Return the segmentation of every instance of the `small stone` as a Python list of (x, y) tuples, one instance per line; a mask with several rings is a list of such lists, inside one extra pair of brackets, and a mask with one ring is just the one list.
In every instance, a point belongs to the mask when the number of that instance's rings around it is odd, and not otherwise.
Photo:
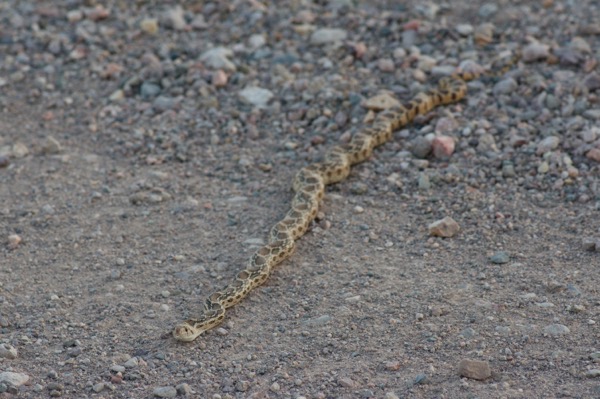
[(176, 396), (177, 392), (176, 388), (169, 386), (165, 386), (167, 387), (158, 387), (153, 390), (153, 395), (157, 397), (164, 398), (172, 398)]
[(509, 256), (506, 252), (502, 251), (498, 251), (488, 259), (493, 263), (498, 264), (504, 264), (509, 262), (510, 261), (510, 257)]
[(391, 392), (387, 392), (384, 397), (384, 399), (399, 399), (399, 398), (395, 393)]
[(419, 191), (424, 192), (428, 192), (431, 188), (431, 184), (430, 179), (428, 174), (424, 173), (419, 173), (418, 180), (418, 187)]
[(367, 193), (369, 189), (368, 185), (362, 182), (356, 182), (351, 185), (350, 190), (352, 194), (357, 195), (362, 195)]
[(581, 132), (581, 138), (584, 142), (589, 143), (591, 143), (597, 139), (600, 135), (600, 128), (596, 127), (592, 127)]
[(120, 89), (116, 89), (109, 97), (109, 100), (112, 102), (117, 102), (121, 101), (125, 98), (125, 94), (124, 90)]
[(596, 162), (600, 162), (600, 148), (594, 148), (592, 149), (586, 153), (586, 156), (587, 158)]
[(279, 392), (281, 388), (280, 389), (280, 384), (276, 382), (275, 382), (270, 386), (270, 390), (273, 392)]
[(189, 384), (185, 383), (182, 383), (178, 385), (177, 384), (176, 389), (178, 394), (182, 396), (186, 396), (190, 395), (194, 393)]
[(343, 29), (331, 28), (323, 28), (316, 30), (311, 36), (309, 41), (313, 44), (320, 45), (338, 42), (345, 40), (347, 36), (347, 32)]
[(269, 101), (273, 97), (273, 93), (269, 90), (258, 87), (247, 87), (238, 93), (240, 98), (244, 101), (258, 107), (265, 107)]
[(233, 52), (231, 49), (223, 47), (217, 47), (203, 53), (200, 57), (200, 61), (204, 62), (208, 67), (215, 69), (222, 69), (226, 71), (233, 72), (236, 70), (236, 66), (228, 58), (233, 56)]
[(401, 365), (399, 361), (387, 361), (389, 362), (385, 362), (384, 365), (385, 369), (389, 371), (395, 371), (399, 370)]
[(478, 15), (483, 18), (488, 18), (495, 14), (498, 10), (498, 6), (494, 3), (486, 3), (481, 6), (478, 11)]
[(161, 93), (161, 86), (153, 82), (144, 81), (141, 85), (140, 88), (140, 94), (143, 99), (149, 99), (153, 98), (157, 96)]
[(582, 114), (582, 116), (588, 119), (593, 120), (600, 120), (600, 109), (586, 109)]
[(11, 150), (12, 155), (16, 158), (22, 158), (28, 155), (29, 154), (29, 150), (26, 145), (20, 142), (16, 142), (12, 147), (12, 152)]
[(594, 251), (600, 251), (600, 238), (587, 237), (583, 239), (582, 245), (584, 250), (587, 251), (593, 252)]
[(12, 250), (16, 249), (20, 244), (22, 240), (22, 239), (19, 235), (15, 234), (10, 234), (8, 237), (8, 248)]
[(587, 370), (584, 375), (585, 378), (596, 378), (600, 377), (600, 369), (590, 369), (592, 370)]
[(174, 109), (178, 104), (178, 102), (175, 98), (159, 95), (161, 96), (156, 97), (152, 104), (154, 110), (159, 113)]
[(42, 152), (46, 154), (55, 154), (59, 153), (62, 149), (60, 144), (56, 139), (51, 136), (48, 136), (42, 148)]
[(379, 59), (377, 65), (379, 70), (383, 72), (387, 72), (390, 73), (394, 71), (395, 69), (395, 65), (393, 60), (386, 58), (384, 59)]
[(444, 237), (452, 237), (458, 233), (460, 229), (460, 227), (457, 222), (452, 219), (452, 218), (448, 216), (443, 219), (436, 221), (432, 223), (428, 226), (429, 234), (433, 236)]
[(501, 80), (497, 83), (494, 85), (493, 90), (494, 94), (498, 95), (501, 94), (510, 94), (514, 92), (518, 87), (518, 84), (515, 79), (511, 78), (508, 78)]
[(591, 73), (584, 79), (583, 83), (586, 88), (590, 91), (596, 90), (600, 89), (600, 74), (596, 73)]
[(455, 142), (453, 138), (449, 136), (437, 136), (432, 140), (431, 144), (434, 157), (438, 159), (448, 159), (453, 153), (455, 149)]
[(549, 152), (557, 148), (560, 142), (560, 141), (559, 137), (555, 136), (549, 136), (540, 141), (537, 147), (536, 154), (538, 155), (542, 155), (547, 152)]
[(144, 18), (140, 23), (140, 29), (144, 32), (148, 34), (153, 35), (157, 33), (159, 28), (158, 21), (156, 18)]
[(184, 9), (180, 6), (176, 6), (165, 11), (163, 15), (163, 21), (166, 27), (176, 30), (182, 30), (186, 29), (187, 25), (184, 15)]
[(11, 386), (16, 387), (20, 386), (24, 384), (28, 381), (30, 377), (26, 374), (22, 373), (10, 372), (6, 371), (4, 372), (0, 372), (0, 383), (4, 383)]
[(126, 368), (124, 366), (118, 365), (113, 365), (112, 367), (111, 365), (111, 370), (118, 373), (122, 373), (126, 371)]
[(137, 358), (138, 357), (132, 357), (123, 364), (124, 367), (127, 368), (134, 368), (138, 366), (139, 362)]
[(8, 156), (9, 155), (1, 154), (0, 155), (0, 168), (2, 168), (6, 167), (10, 164), (10, 160)]
[(559, 336), (564, 335), (570, 333), (570, 329), (566, 326), (561, 324), (553, 324), (546, 326), (543, 330), (545, 334), (552, 336)]
[(474, 29), (472, 25), (468, 24), (460, 24), (456, 26), (456, 30), (460, 35), (465, 37), (470, 35), (473, 33)]
[(432, 142), (427, 139), (427, 137), (419, 136), (410, 142), (409, 149), (412, 154), (417, 158), (422, 159), (426, 158), (432, 150)]
[(483, 361), (467, 359), (460, 360), (458, 367), (458, 374), (464, 377), (477, 380), (485, 380), (491, 376), (491, 370), (488, 361)]
[(95, 383), (92, 387), (92, 390), (97, 393), (98, 393), (104, 390), (105, 386), (105, 384), (101, 382), (96, 384)]
[(522, 58), (524, 62), (534, 62), (546, 59), (550, 56), (550, 46), (545, 44), (537, 43), (531, 43), (523, 48), (522, 54)]
[(338, 379), (338, 384), (343, 387), (348, 388), (354, 388), (355, 386), (355, 382), (351, 379), (347, 377), (343, 377)]
[(214, 87), (220, 88), (226, 86), (228, 81), (228, 77), (227, 75), (223, 70), (219, 69), (212, 74), (212, 75), (211, 81)]
[(11, 345), (7, 343), (1, 343), (0, 346), (0, 358), (11, 359), (9, 360), (16, 359), (18, 355), (17, 349), (15, 348)]

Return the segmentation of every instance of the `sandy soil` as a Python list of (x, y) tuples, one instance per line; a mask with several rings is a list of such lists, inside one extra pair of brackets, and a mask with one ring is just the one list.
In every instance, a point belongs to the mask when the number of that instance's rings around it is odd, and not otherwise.
[[(600, 146), (598, 89), (581, 92), (564, 89), (569, 83), (590, 82), (600, 53), (599, 6), (591, 0), (575, 5), (563, 1), (478, 3), (454, 2), (440, 9), (428, 3), (329, 1), (183, 3), (183, 15), (173, 5), (148, 2), (9, 2), (0, 8), (0, 235), (0, 373), (17, 373), (24, 381), (12, 384), (0, 378), (0, 397), (139, 398), (182, 396), (204, 398), (600, 398), (600, 250), (592, 248), (600, 236), (599, 162), (590, 151)], [(427, 63), (452, 66), (471, 55), (485, 66), (502, 50), (525, 47), (534, 37), (558, 55), (514, 67), (515, 90), (503, 92), (496, 79), (472, 83), (469, 100), (438, 110), (405, 129), (342, 182), (330, 188), (322, 206), (323, 216), (299, 242), (294, 256), (280, 266), (268, 281), (228, 312), (224, 325), (185, 345), (170, 336), (174, 324), (198, 313), (205, 297), (231, 280), (289, 207), (291, 178), (299, 168), (321, 157), (325, 150), (360, 129), (368, 111), (360, 103), (385, 89), (406, 100), (437, 78)], [(429, 154), (420, 160), (409, 145), (427, 134), (454, 136), (458, 148), (448, 161)], [(448, 215), (458, 222), (461, 232), (450, 238), (430, 237), (427, 225)], [(231, 66), (212, 67), (200, 56), (214, 45), (232, 49)], [(264, 87), (274, 95), (264, 108), (240, 99), (239, 92), (249, 86)], [(310, 34), (321, 28), (342, 28), (348, 35), (338, 44), (316, 44)], [(472, 359), (483, 379), (460, 375), (459, 362)], [(158, 33), (145, 33), (139, 24), (157, 17)], [(545, 137), (560, 137), (558, 145), (540, 152)], [(489, 26), (493, 28), (492, 42), (479, 44)], [(575, 63), (556, 49), (575, 49)], [(362, 60), (357, 54), (356, 42), (366, 45)], [(522, 146), (510, 141), (516, 134), (526, 142)], [(422, 52), (408, 62), (413, 46)], [(505, 173), (508, 160), (516, 175)]]

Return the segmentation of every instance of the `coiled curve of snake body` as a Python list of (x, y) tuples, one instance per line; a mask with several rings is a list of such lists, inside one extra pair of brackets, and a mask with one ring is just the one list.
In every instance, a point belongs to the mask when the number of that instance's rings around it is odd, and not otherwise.
[[(481, 77), (481, 73), (460, 72), (440, 80), (436, 88), (419, 93), (407, 103), (389, 108), (377, 115), (372, 125), (358, 132), (348, 144), (334, 147), (327, 153), (323, 161), (302, 168), (296, 175), (293, 181), (293, 188), (295, 192), (290, 209), (282, 220), (275, 224), (270, 231), (267, 244), (260, 248), (251, 256), (245, 269), (239, 272), (233, 281), (223, 289), (213, 292), (205, 301), (202, 314), (196, 318), (191, 318), (177, 325), (173, 332), (174, 338), (181, 341), (192, 341), (204, 332), (220, 324), (224, 319), (226, 310), (241, 301), (252, 290), (266, 281), (276, 266), (292, 254), (296, 241), (305, 233), (316, 216), (327, 185), (342, 181), (349, 175), (351, 167), (368, 159), (375, 148), (390, 140), (394, 131), (410, 123), (416, 116), (425, 114), (437, 106), (458, 102), (467, 95), (467, 81)], [(499, 69), (484, 74), (494, 76), (504, 73), (516, 61), (516, 57)]]

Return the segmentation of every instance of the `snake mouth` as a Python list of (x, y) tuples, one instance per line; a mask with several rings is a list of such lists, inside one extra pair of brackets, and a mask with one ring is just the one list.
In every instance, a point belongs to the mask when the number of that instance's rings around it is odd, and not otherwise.
[(186, 342), (190, 342), (194, 340), (200, 333), (194, 331), (189, 325), (185, 324), (177, 325), (173, 331), (173, 337), (177, 340)]

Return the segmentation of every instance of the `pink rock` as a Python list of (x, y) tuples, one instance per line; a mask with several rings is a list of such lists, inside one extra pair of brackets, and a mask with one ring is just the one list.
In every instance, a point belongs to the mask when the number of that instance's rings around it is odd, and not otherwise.
[(428, 226), (429, 234), (433, 236), (449, 238), (454, 236), (460, 231), (460, 227), (457, 222), (452, 219), (452, 218), (448, 216), (443, 219), (436, 221), (432, 223)]
[(598, 148), (594, 148), (592, 149), (586, 153), (586, 157), (597, 162), (600, 162), (600, 149)]
[(433, 153), (435, 158), (442, 159), (446, 159), (450, 157), (453, 153), (455, 149), (455, 143), (453, 138), (449, 136), (436, 136), (432, 142), (432, 147)]
[(212, 78), (212, 84), (216, 87), (221, 88), (219, 87), (224, 87), (227, 83), (228, 82), (228, 78), (226, 74), (223, 70), (218, 70), (213, 73)]

